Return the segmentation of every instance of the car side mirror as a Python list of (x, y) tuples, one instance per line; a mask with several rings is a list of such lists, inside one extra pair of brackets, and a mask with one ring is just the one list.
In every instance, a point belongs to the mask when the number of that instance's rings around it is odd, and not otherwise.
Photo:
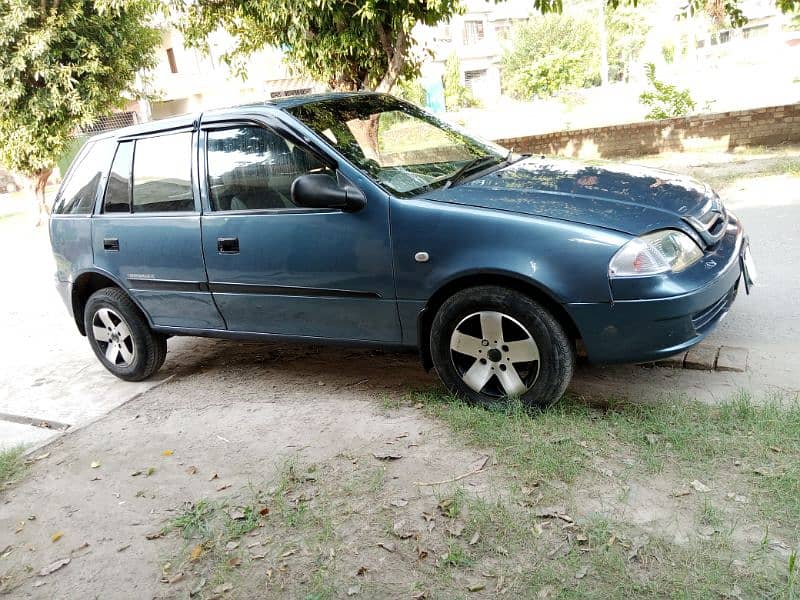
[(366, 198), (362, 192), (343, 177), (336, 178), (327, 174), (306, 174), (297, 177), (291, 185), (291, 199), (293, 203), (301, 207), (310, 208), (337, 208), (349, 212), (354, 212), (363, 208), (366, 204)]

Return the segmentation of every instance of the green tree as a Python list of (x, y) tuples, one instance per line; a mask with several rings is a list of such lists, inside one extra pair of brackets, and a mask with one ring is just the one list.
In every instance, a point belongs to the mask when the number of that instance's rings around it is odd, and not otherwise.
[(236, 69), (242, 69), (246, 58), (255, 52), (270, 46), (282, 48), (291, 64), (298, 72), (327, 83), (331, 88), (339, 90), (374, 89), (389, 91), (399, 78), (412, 78), (418, 74), (419, 62), (408, 52), (414, 44), (412, 30), (417, 24), (434, 25), (461, 10), (460, 0), (225, 0), (200, 0), (190, 3), (179, 0), (173, 0), (173, 7), (183, 15), (179, 25), (188, 44), (197, 48), (207, 49), (207, 36), (220, 28), (233, 36), (235, 46), (222, 57)]
[(452, 54), (447, 59), (445, 63), (445, 68), (443, 76), (443, 84), (445, 100), (445, 106), (447, 110), (456, 110), (463, 108), (478, 106), (479, 104), (468, 87), (462, 83), (460, 61), (456, 54)]
[(149, 15), (154, 5), (138, 0), (0, 0), (0, 163), (27, 179), (29, 186), (39, 202), (40, 223), (47, 209), (44, 199), (44, 187), (58, 158), (64, 153), (77, 129), (121, 106), (136, 94), (135, 85), (139, 71), (154, 65), (156, 48), (160, 41), (160, 33), (149, 26)]
[(680, 89), (675, 86), (656, 79), (655, 65), (649, 62), (646, 66), (646, 76), (651, 89), (647, 90), (640, 95), (640, 101), (651, 109), (645, 117), (652, 120), (686, 116), (696, 109), (696, 105), (688, 89)]
[(584, 87), (599, 83), (598, 33), (590, 20), (568, 14), (549, 14), (531, 19), (515, 28), (511, 47), (502, 58), (502, 71), (503, 87), (512, 96), (524, 101), (536, 96), (548, 96), (565, 89)]

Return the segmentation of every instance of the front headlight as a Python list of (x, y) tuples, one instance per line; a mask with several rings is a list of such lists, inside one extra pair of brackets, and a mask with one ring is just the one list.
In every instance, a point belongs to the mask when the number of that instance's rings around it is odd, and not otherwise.
[(684, 270), (702, 258), (703, 254), (699, 246), (686, 234), (678, 230), (667, 229), (654, 232), (635, 238), (624, 245), (612, 258), (609, 265), (609, 277), (635, 277), (653, 275), (666, 272), (672, 272), (676, 273)]

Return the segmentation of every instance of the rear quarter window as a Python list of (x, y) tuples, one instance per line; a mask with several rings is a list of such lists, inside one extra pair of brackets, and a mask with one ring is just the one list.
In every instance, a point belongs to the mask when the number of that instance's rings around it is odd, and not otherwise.
[(105, 139), (97, 141), (88, 142), (86, 147), (79, 154), (74, 165), (70, 170), (57, 198), (53, 210), (53, 214), (85, 215), (91, 214), (97, 195), (98, 185), (103, 176), (108, 170), (116, 145), (114, 139)]

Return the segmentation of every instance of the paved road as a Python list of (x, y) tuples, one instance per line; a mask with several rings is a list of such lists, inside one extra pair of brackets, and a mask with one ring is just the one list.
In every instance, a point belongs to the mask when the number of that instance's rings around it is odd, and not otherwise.
[[(85, 339), (78, 334), (52, 284), (54, 268), (45, 229), (33, 230), (26, 221), (0, 218), (0, 324), (2, 335), (0, 349), (0, 448), (23, 443), (38, 443), (58, 434), (57, 425), (73, 428), (87, 423), (171, 376), (190, 377), (205, 364), (225, 364), (229, 357), (253, 352), (253, 344), (184, 338), (170, 340), (167, 362), (155, 381), (135, 384), (123, 382), (108, 374), (95, 359)], [(680, 370), (648, 369), (632, 366), (579, 368), (572, 390), (578, 393), (653, 398), (664, 392), (683, 392), (708, 400), (722, 399), (742, 388), (760, 393), (800, 391), (800, 372), (796, 367), (800, 346), (800, 277), (800, 242), (795, 234), (800, 223), (800, 180), (784, 175), (749, 180), (726, 190), (727, 205), (742, 218), (750, 234), (762, 281), (753, 296), (741, 296), (728, 317), (709, 340), (714, 343), (749, 347), (751, 369), (745, 374), (702, 373)], [(324, 351), (315, 376), (322, 382), (341, 366), (340, 360), (372, 360), (368, 350)], [(255, 355), (284, 357), (286, 345), (261, 344)], [(292, 349), (297, 358), (287, 361), (286, 369), (306, 373), (297, 363), (305, 354)], [(419, 379), (408, 382), (409, 388), (435, 381), (419, 369)], [(249, 377), (240, 365), (229, 373), (230, 378)], [(416, 356), (400, 355), (397, 364), (416, 363)]]

